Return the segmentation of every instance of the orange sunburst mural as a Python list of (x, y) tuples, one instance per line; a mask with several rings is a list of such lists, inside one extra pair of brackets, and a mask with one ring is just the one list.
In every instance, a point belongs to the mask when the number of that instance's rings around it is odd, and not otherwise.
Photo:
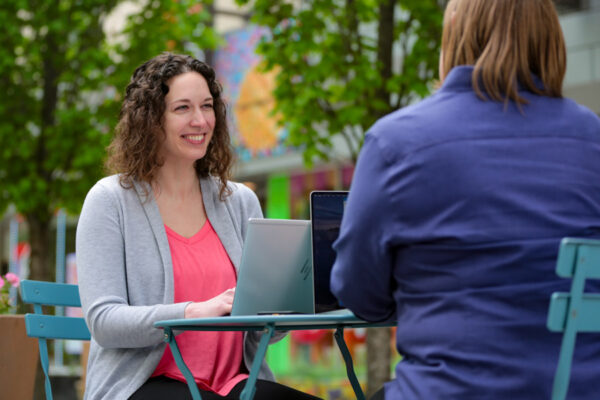
[(234, 108), (237, 124), (237, 128), (242, 139), (247, 148), (255, 152), (275, 147), (277, 145), (279, 128), (277, 124), (278, 120), (277, 116), (272, 116), (272, 111), (275, 103), (272, 92), (275, 86), (275, 81), (276, 71), (264, 72), (259, 71), (259, 67), (255, 66), (246, 75), (241, 85), (238, 100)]
[(265, 73), (261, 69), (261, 57), (254, 51), (262, 36), (269, 34), (267, 29), (254, 26), (249, 26), (243, 29), (225, 34), (226, 45), (215, 53), (215, 60), (214, 65), (219, 80), (222, 84), (225, 98), (230, 107), (229, 112), (232, 143), (240, 160), (245, 161), (252, 159), (287, 153), (291, 150), (285, 144), (286, 131), (278, 125), (278, 117), (271, 114), (275, 103), (272, 93), (276, 86), (276, 69)]

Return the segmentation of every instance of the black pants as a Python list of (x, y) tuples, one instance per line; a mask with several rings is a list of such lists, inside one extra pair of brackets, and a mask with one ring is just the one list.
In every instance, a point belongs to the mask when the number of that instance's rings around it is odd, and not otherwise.
[[(160, 376), (148, 379), (128, 400), (192, 400), (191, 394), (186, 383), (162, 376)], [(259, 379), (255, 386), (256, 390), (254, 399), (263, 399), (268, 400), (272, 399), (293, 400), (318, 400), (319, 398), (278, 383)], [(243, 380), (236, 385), (227, 396), (221, 396), (216, 393), (199, 389), (202, 399), (205, 400), (239, 399), (245, 384), (247, 380)]]

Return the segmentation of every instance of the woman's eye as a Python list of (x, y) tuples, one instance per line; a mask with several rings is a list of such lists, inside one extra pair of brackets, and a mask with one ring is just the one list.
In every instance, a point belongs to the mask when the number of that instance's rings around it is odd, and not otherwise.
[(213, 108), (213, 104), (211, 103), (206, 103), (208, 104), (204, 104), (202, 107), (206, 109), (211, 109)]
[(186, 110), (188, 106), (186, 105), (179, 105), (181, 106), (177, 106), (175, 109), (175, 111)]

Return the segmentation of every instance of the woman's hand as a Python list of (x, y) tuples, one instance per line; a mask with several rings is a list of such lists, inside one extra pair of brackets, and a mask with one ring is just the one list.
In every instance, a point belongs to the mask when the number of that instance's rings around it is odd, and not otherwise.
[(198, 318), (213, 317), (225, 315), (231, 312), (235, 290), (235, 288), (231, 288), (216, 296), (204, 302), (194, 302), (187, 305), (184, 311), (184, 318)]

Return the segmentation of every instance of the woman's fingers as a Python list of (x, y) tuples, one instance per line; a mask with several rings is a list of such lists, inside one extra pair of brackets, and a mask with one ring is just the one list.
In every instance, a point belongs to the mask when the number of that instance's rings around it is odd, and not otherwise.
[(194, 302), (185, 307), (184, 318), (200, 318), (220, 316), (225, 315), (230, 313), (232, 308), (235, 292), (235, 288), (230, 288), (218, 295), (204, 302)]

